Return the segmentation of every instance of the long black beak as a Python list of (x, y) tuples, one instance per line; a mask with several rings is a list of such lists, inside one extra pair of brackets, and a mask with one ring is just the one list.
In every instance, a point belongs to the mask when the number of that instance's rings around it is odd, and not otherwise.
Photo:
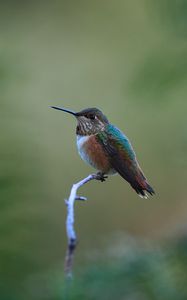
[(62, 111), (69, 113), (75, 116), (76, 116), (76, 112), (66, 109), (54, 106), (50, 106), (51, 108)]

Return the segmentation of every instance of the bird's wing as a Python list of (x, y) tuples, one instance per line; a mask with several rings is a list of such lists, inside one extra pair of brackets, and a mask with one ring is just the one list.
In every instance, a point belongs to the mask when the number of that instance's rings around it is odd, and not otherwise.
[(135, 167), (137, 167), (137, 163), (135, 153), (127, 137), (117, 128), (112, 125), (107, 126), (107, 130), (99, 133), (98, 138), (107, 154), (109, 156), (110, 162), (114, 169), (123, 177), (128, 181), (130, 181), (130, 180), (133, 175)]
[(150, 193), (154, 193), (152, 189), (148, 184), (146, 179), (138, 164), (135, 153), (131, 144), (126, 136), (117, 128), (112, 125), (108, 125), (107, 130), (98, 134), (98, 139), (103, 147), (103, 148), (108, 156), (111, 164), (114, 169), (126, 180), (127, 180), (136, 191), (139, 195), (145, 196), (144, 190), (146, 190)]

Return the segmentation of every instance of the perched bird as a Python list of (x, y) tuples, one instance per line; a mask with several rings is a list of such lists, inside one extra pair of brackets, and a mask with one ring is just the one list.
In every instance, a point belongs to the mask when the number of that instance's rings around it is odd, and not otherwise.
[(136, 158), (136, 156), (132, 146), (125, 134), (124, 134), (115, 126), (110, 123), (107, 118), (102, 112), (102, 111), (96, 108), (88, 108), (79, 112), (75, 112), (70, 110), (54, 106), (50, 106), (52, 108), (66, 112), (76, 117), (77, 121), (76, 133), (77, 139), (77, 145), (78, 151), (82, 159), (93, 167), (98, 170), (104, 181), (105, 175), (118, 173), (128, 182), (137, 193), (141, 197), (147, 198), (146, 190), (151, 196), (155, 193), (153, 189), (149, 184), (140, 167)]

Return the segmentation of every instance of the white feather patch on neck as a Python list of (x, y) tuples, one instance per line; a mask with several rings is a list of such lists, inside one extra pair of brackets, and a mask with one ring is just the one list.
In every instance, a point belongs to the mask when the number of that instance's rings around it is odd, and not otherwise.
[(89, 140), (90, 136), (86, 135), (88, 136), (77, 135), (77, 146), (79, 154), (83, 160), (87, 163), (91, 165), (93, 165), (91, 160), (90, 159), (90, 158), (86, 152), (84, 148), (84, 143), (85, 143)]
[(84, 135), (77, 135), (77, 146), (79, 150), (80, 150), (80, 149), (86, 141), (89, 141), (87, 140), (91, 137), (87, 135), (86, 136)]

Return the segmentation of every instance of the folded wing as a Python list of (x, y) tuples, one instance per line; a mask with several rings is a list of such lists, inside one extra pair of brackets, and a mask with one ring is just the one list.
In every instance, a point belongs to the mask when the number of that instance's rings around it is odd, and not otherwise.
[(135, 153), (133, 149), (131, 144), (126, 136), (117, 128), (110, 124), (105, 132), (99, 133), (98, 137), (98, 141), (100, 141), (102, 146), (109, 158), (111, 165), (125, 180), (129, 182), (133, 189), (142, 197), (146, 197), (145, 191), (152, 195), (154, 192), (153, 188), (148, 184), (147, 180), (138, 164)]

